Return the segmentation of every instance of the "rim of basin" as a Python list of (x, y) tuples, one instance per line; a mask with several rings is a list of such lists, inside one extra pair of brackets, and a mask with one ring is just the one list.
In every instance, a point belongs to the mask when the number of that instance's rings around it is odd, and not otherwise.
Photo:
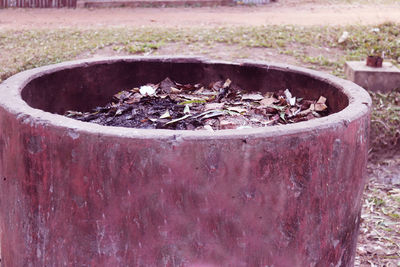
[[(0, 84), (0, 105), (24, 123), (35, 125), (53, 126), (67, 129), (70, 136), (76, 136), (72, 133), (86, 132), (98, 134), (144, 139), (155, 138), (171, 138), (176, 139), (177, 137), (202, 139), (231, 137), (246, 138), (253, 136), (265, 136), (288, 135), (303, 132), (310, 132), (335, 127), (346, 126), (353, 121), (362, 117), (369, 112), (371, 105), (371, 98), (365, 90), (352, 82), (324, 73), (300, 67), (284, 64), (259, 61), (242, 61), (237, 63), (209, 60), (197, 57), (146, 57), (129, 56), (125, 57), (109, 57), (88, 59), (69, 61), (28, 70), (16, 74)], [(22, 99), (21, 92), (28, 83), (35, 79), (58, 71), (96, 64), (111, 63), (122, 61), (141, 60), (139, 59), (170, 60), (191, 60), (195, 62), (207, 64), (229, 64), (241, 66), (251, 65), (278, 70), (294, 72), (327, 83), (343, 93), (348, 99), (348, 105), (342, 110), (324, 117), (318, 118), (312, 120), (283, 125), (270, 126), (255, 128), (217, 130), (213, 132), (205, 130), (179, 130), (157, 129), (143, 129), (112, 126), (104, 126), (93, 123), (80, 121), (61, 115), (34, 108)]]

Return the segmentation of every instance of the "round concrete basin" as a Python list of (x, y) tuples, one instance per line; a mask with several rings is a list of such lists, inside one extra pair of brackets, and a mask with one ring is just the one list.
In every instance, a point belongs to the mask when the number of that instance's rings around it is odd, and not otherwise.
[[(68, 62), (25, 71), (10, 78), (0, 85), (0, 224), (1, 254), (3, 266), (276, 266), (352, 266), (356, 248), (368, 146), (369, 119), (371, 100), (364, 90), (353, 83), (322, 73), (292, 66), (259, 62), (235, 63), (218, 62), (192, 58), (154, 58), (124, 57)], [(196, 131), (152, 130), (102, 126), (70, 119), (61, 115), (67, 110), (87, 111), (98, 105), (105, 104), (115, 92), (152, 82), (158, 82), (167, 77), (182, 83), (204, 83), (229, 78), (243, 88), (265, 92), (289, 88), (295, 96), (316, 99), (321, 95), (327, 98), (331, 114), (325, 117), (289, 125), (240, 130)]]

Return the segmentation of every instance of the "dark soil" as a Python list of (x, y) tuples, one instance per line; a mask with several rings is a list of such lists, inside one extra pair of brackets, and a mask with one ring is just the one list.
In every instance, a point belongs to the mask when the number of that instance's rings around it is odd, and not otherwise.
[(232, 83), (229, 79), (212, 83), (207, 86), (200, 84), (180, 84), (167, 78), (157, 84), (149, 84), (129, 90), (122, 91), (113, 96), (113, 101), (103, 107), (97, 107), (91, 112), (67, 111), (65, 115), (78, 120), (110, 126), (118, 126), (136, 128), (157, 129), (194, 130), (210, 130), (252, 128), (291, 123), (309, 120), (329, 114), (326, 99), (322, 96), (317, 100), (307, 100), (293, 96), (289, 89), (278, 91), (274, 93), (247, 92)]

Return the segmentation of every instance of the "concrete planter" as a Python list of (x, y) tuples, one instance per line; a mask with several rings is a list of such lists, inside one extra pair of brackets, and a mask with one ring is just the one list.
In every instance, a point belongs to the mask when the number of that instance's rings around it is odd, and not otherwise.
[[(6, 266), (267, 266), (352, 266), (354, 259), (358, 230), (368, 145), (369, 117), (371, 101), (367, 93), (355, 84), (326, 74), (286, 65), (259, 63), (234, 64), (187, 58), (145, 58), (128, 57), (121, 58), (68, 62), (18, 73), (0, 85), (0, 222), (2, 263)], [(160, 81), (167, 76), (181, 82), (208, 82), (228, 77), (244, 88), (266, 91), (290, 88), (294, 95), (317, 98), (321, 95), (327, 97), (329, 107), (334, 113), (326, 117), (290, 125), (238, 130), (224, 130), (213, 133), (202, 131), (147, 130), (102, 126), (78, 121), (58, 115), (68, 109), (86, 110), (103, 103), (117, 91), (150, 82)]]

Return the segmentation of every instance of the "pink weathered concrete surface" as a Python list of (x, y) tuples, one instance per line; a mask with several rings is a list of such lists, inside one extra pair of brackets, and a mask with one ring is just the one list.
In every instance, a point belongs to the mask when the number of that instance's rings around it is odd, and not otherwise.
[(344, 67), (345, 73), (348, 79), (368, 90), (374, 91), (387, 92), (400, 88), (400, 70), (391, 63), (389, 62), (383, 62), (383, 66), (379, 68), (367, 66), (364, 61), (347, 61)]
[[(364, 184), (371, 100), (365, 91), (353, 83), (322, 73), (280, 64), (256, 63), (233, 64), (189, 58), (128, 58), (119, 58), (70, 62), (35, 69), (17, 74), (0, 85), (0, 222), (2, 262), (7, 266), (305, 266), (353, 266), (360, 217), (361, 199)], [(241, 130), (199, 131), (147, 130), (103, 126), (77, 121), (57, 114), (69, 109), (88, 109), (104, 102), (117, 91), (150, 82), (160, 81), (166, 77), (182, 82), (208, 82), (228, 77), (244, 88), (265, 91), (290, 88), (294, 95), (312, 97), (326, 96), (332, 114), (326, 117), (290, 125)]]

